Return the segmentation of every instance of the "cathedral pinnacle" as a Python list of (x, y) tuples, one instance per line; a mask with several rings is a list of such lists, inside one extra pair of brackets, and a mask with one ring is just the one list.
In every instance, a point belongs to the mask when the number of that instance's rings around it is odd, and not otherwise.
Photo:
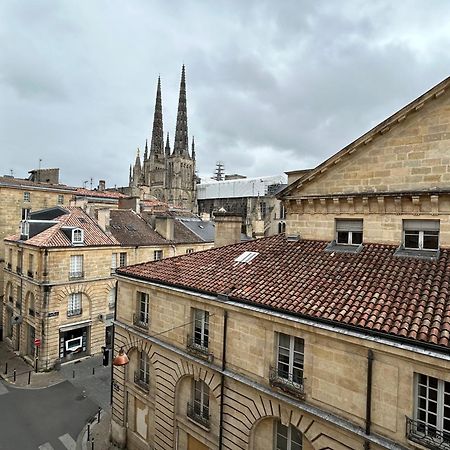
[(195, 148), (194, 135), (192, 138), (192, 147), (191, 156), (194, 161), (195, 159)]
[(159, 154), (163, 155), (164, 151), (163, 121), (162, 112), (161, 84), (161, 80), (159, 76), (158, 79), (154, 114), (151, 144), (150, 150), (150, 154)]
[(146, 138), (145, 144), (144, 159), (144, 161), (148, 159), (148, 142)]
[(185, 67), (183, 63), (180, 86), (178, 109), (176, 128), (174, 148), (174, 154), (187, 156), (189, 155), (188, 146), (188, 138), (187, 115), (186, 85), (185, 76)]
[(167, 137), (165, 149), (165, 153), (166, 157), (170, 156), (171, 149), (170, 148), (169, 132), (167, 132)]

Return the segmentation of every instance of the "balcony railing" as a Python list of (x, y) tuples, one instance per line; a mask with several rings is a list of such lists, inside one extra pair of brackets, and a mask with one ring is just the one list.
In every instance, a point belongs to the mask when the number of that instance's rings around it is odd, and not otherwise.
[(134, 381), (136, 385), (137, 385), (143, 390), (147, 392), (149, 392), (149, 379), (147, 375), (146, 379), (143, 379), (143, 373), (139, 371), (135, 371), (134, 374)]
[(208, 340), (203, 340), (201, 343), (191, 335), (187, 335), (187, 350), (192, 354), (201, 358), (206, 359), (212, 363), (213, 358), (213, 354), (209, 351), (208, 344)]
[(142, 320), (143, 318), (141, 314), (133, 314), (133, 325), (140, 328), (147, 329), (148, 327), (148, 317), (147, 320)]
[(187, 404), (187, 416), (191, 419), (209, 430), (210, 428), (210, 421), (209, 408), (205, 407), (201, 408), (200, 406), (195, 406), (189, 402)]
[(412, 419), (406, 416), (406, 435), (408, 439), (421, 445), (431, 450), (450, 450), (450, 432), (438, 430), (436, 427)]
[(271, 367), (269, 374), (269, 381), (271, 386), (281, 389), (283, 391), (300, 399), (304, 399), (305, 395), (304, 390), (304, 380), (294, 381), (292, 374), (286, 375), (282, 374), (275, 368)]
[(69, 309), (67, 312), (67, 317), (72, 317), (77, 316), (82, 314), (82, 308), (80, 307), (81, 308), (77, 308)]
[(34, 275), (33, 271), (29, 270), (27, 271), (27, 275), (29, 278), (33, 278), (34, 276)]
[(84, 277), (84, 272), (82, 271), (72, 271), (74, 272), (69, 272), (69, 276), (68, 274), (69, 280), (74, 280), (83, 279)]

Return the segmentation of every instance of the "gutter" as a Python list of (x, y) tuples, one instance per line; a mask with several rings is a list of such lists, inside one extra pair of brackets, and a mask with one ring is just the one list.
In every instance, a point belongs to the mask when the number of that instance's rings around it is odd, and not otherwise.
[(326, 331), (342, 334), (371, 342), (373, 342), (435, 358), (445, 361), (450, 361), (450, 349), (437, 345), (376, 331), (336, 322), (326, 319), (313, 317), (301, 314), (287, 313), (271, 307), (257, 305), (248, 301), (234, 299), (225, 295), (215, 294), (197, 289), (189, 289), (159, 282), (151, 281), (142, 277), (121, 274), (116, 272), (115, 276), (123, 281), (138, 280), (146, 284), (157, 287), (169, 289), (179, 293), (192, 295), (194, 294), (206, 300), (221, 303), (262, 314), (269, 314), (275, 317), (313, 327)]
[(317, 407), (276, 392), (265, 386), (249, 378), (231, 370), (223, 369), (204, 360), (191, 355), (183, 350), (159, 339), (153, 336), (145, 334), (122, 322), (115, 320), (113, 325), (124, 330), (129, 334), (133, 334), (142, 340), (150, 342), (168, 351), (209, 369), (221, 375), (225, 378), (229, 378), (239, 382), (255, 390), (260, 394), (268, 396), (298, 409), (317, 418), (335, 425), (340, 428), (372, 443), (388, 450), (408, 450), (408, 448), (389, 439), (376, 434), (366, 435), (365, 429), (353, 423), (334, 414)]

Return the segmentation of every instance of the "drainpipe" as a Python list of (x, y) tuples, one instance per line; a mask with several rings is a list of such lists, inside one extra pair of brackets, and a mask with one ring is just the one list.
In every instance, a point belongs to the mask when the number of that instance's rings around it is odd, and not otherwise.
[(113, 384), (114, 382), (113, 377), (114, 367), (113, 363), (115, 347), (115, 323), (117, 315), (117, 309), (118, 287), (118, 282), (116, 279), (115, 288), (114, 311), (114, 318), (112, 327), (112, 338), (110, 354), (111, 374), (110, 398), (110, 404), (112, 408), (113, 400)]
[(224, 371), (226, 367), (226, 350), (227, 328), (227, 312), (225, 309), (224, 314), (224, 320), (223, 325), (224, 329), (223, 334), (222, 362), (221, 386), (220, 395), (221, 400), (220, 405), (220, 412), (219, 433), (219, 450), (223, 449), (223, 419), (224, 397), (224, 384), (225, 378)]
[[(368, 361), (367, 366), (367, 380), (366, 403), (366, 418), (365, 431), (367, 436), (370, 436), (371, 432), (371, 414), (372, 392), (372, 381), (373, 361), (374, 357), (373, 356), (373, 351), (369, 348), (367, 357)], [(370, 441), (366, 440), (364, 444), (364, 450), (370, 450)]]

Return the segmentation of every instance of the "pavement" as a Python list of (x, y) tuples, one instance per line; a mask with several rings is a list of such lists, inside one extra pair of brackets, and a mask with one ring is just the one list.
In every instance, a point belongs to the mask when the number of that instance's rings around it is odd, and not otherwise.
[[(36, 373), (28, 363), (9, 348), (5, 342), (0, 342), (0, 376), (4, 381), (0, 385), (0, 395), (2, 390), (11, 391), (8, 387), (26, 390), (38, 390), (50, 388), (49, 392), (59, 388), (59, 385), (64, 386), (68, 381), (78, 393), (78, 399), (88, 399), (94, 406), (82, 430), (78, 435), (76, 442), (68, 435), (60, 435), (59, 440), (63, 447), (72, 450), (91, 450), (94, 446), (96, 450), (102, 450), (117, 449), (109, 442), (110, 430), (110, 405), (111, 365), (104, 367), (102, 363), (102, 356), (98, 355), (63, 364), (60, 371), (54, 371)], [(50, 450), (55, 447), (46, 442), (43, 446), (38, 447), (42, 450)], [(100, 421), (98, 421), (99, 415), (100, 410)]]

